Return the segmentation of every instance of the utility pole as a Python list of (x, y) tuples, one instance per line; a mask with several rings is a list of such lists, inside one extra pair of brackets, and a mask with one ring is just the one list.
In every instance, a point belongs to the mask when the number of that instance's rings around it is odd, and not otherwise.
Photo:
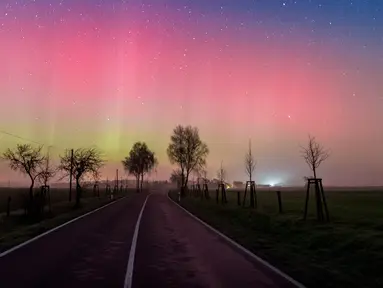
[(71, 202), (72, 194), (72, 182), (73, 166), (73, 155), (74, 151), (75, 150), (71, 149), (71, 160), (70, 175), (70, 180), (69, 195), (69, 202)]
[(119, 184), (118, 181), (119, 180), (118, 177), (118, 169), (116, 169), (116, 185), (118, 190), (119, 185), (117, 184)]

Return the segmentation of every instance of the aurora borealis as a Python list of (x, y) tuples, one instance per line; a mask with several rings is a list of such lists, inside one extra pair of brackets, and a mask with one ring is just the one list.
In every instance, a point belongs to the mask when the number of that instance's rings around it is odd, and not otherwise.
[[(208, 176), (214, 177), (222, 159), (230, 181), (245, 180), (244, 157), (250, 137), (253, 144), (253, 153), (258, 161), (255, 178), (260, 183), (281, 182), (287, 185), (302, 184), (302, 180), (310, 171), (299, 154), (299, 145), (305, 145), (309, 132), (332, 151), (332, 155), (317, 171), (327, 185), (383, 185), (383, 154), (380, 150), (383, 143), (383, 32), (383, 1), (313, 0), (282, 1), (274, 0), (189, 1), (183, 0), (121, 1), (64, 0), (60, 1), (5, 1), (0, 2), (0, 130), (53, 147), (50, 152), (55, 157), (65, 149), (96, 145), (103, 150), (109, 162), (102, 174), (111, 177), (135, 141), (146, 141), (149, 147), (156, 152), (159, 162), (158, 179), (167, 179), (171, 170), (166, 151), (172, 129), (178, 124), (199, 126), (201, 138), (208, 144), (211, 152), (208, 158)], [(24, 141), (3, 133), (0, 137), (0, 151)], [(5, 163), (0, 163), (0, 181), (19, 179), (20, 175), (10, 172)]]

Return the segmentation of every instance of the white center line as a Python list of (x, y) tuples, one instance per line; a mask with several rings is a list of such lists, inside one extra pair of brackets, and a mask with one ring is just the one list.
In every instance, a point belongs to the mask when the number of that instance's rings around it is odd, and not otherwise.
[(134, 234), (132, 240), (131, 246), (128, 263), (125, 278), (124, 284), (124, 288), (130, 288), (132, 287), (133, 273), (134, 265), (135, 253), (138, 235), (140, 223), (145, 206), (150, 194), (146, 197), (138, 217), (135, 228)]

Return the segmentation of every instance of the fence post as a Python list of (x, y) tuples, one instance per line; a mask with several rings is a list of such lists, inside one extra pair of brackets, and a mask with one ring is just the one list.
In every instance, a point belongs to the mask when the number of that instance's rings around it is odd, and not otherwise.
[(7, 217), (11, 216), (10, 215), (11, 200), (11, 198), (9, 195), (7, 202)]
[(280, 191), (276, 191), (278, 200), (279, 213), (283, 213), (282, 204), (281, 196), (281, 192)]

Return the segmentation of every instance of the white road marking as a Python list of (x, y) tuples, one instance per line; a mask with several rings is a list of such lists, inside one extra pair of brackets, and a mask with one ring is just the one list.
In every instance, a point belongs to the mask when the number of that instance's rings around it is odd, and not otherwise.
[(196, 216), (191, 213), (171, 198), (170, 199), (169, 194), (167, 194), (167, 195), (171, 202), (175, 204), (190, 216), (203, 225), (230, 243), (237, 248), (242, 251), (255, 260), (259, 262), (280, 276), (294, 285), (298, 288), (306, 288), (305, 286), (292, 278), (280, 270), (261, 258), (250, 251), (230, 238), (214, 228), (200, 219)]
[(136, 224), (135, 229), (132, 240), (130, 252), (128, 262), (125, 278), (124, 283), (124, 288), (130, 288), (132, 287), (133, 273), (135, 256), (135, 252), (137, 243), (137, 241), (139, 230), (140, 223), (145, 206), (150, 195), (150, 193), (146, 198), (144, 202), (138, 217)]
[(9, 254), (14, 251), (19, 249), (49, 234), (61, 228), (78, 220), (94, 213), (109, 206), (118, 202), (121, 200), (123, 200), (126, 196), (105, 205), (89, 212), (73, 219), (60, 225), (41, 234), (37, 235), (37, 236), (22, 243), (16, 246), (15, 246), (8, 250), (0, 254), (0, 258), (1, 258)]

